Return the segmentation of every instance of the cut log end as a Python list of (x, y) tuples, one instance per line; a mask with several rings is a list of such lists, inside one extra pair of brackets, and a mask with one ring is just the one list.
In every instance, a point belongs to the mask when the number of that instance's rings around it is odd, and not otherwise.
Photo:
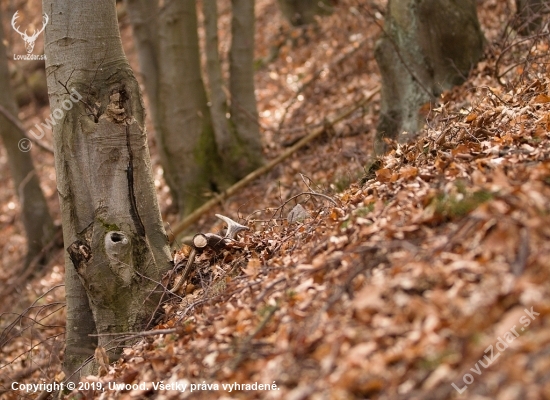
[(193, 238), (193, 244), (195, 248), (199, 249), (203, 249), (208, 246), (208, 241), (207, 237), (203, 234), (201, 233), (197, 233)]

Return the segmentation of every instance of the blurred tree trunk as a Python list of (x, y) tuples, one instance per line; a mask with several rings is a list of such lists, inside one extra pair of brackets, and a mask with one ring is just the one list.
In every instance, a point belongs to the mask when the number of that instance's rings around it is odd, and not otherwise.
[(238, 180), (261, 165), (263, 160), (254, 87), (254, 4), (252, 0), (233, 1), (232, 38), (230, 53), (230, 91), (231, 107), (229, 107), (223, 81), (220, 57), (218, 51), (217, 10), (216, 1), (203, 2), (203, 9), (205, 20), (207, 71), (210, 92), (211, 112), (218, 150), (226, 167), (231, 169), (234, 180)]
[(258, 167), (262, 164), (262, 148), (260, 137), (254, 81), (254, 45), (255, 29), (254, 0), (232, 0), (232, 19), (231, 28), (232, 36), (230, 54), (230, 79), (229, 77), (231, 123), (236, 131), (233, 143), (231, 164), (238, 170), (238, 178), (242, 177), (247, 173)]
[(333, 11), (329, 0), (278, 0), (279, 6), (286, 19), (294, 26), (306, 25), (315, 22), (315, 16), (320, 15), (328, 15)]
[(140, 68), (143, 79), (146, 92), (150, 102), (150, 107), (153, 123), (156, 125), (158, 121), (158, 112), (157, 108), (158, 102), (159, 58), (158, 16), (159, 11), (158, 0), (125, 0), (125, 4), (131, 23), (134, 37), (136, 45)]
[[(39, 180), (36, 174), (29, 151), (31, 146), (30, 140), (26, 139), (23, 132), (4, 115), (0, 113), (0, 136), (7, 151), (8, 163), (17, 195), (21, 205), (22, 220), (27, 240), (27, 250), (25, 262), (25, 267), (29, 266), (32, 260), (39, 255), (45, 245), (53, 239), (54, 227), (45, 198), (39, 184)], [(17, 118), (18, 113), (17, 106), (10, 85), (10, 77), (3, 37), (3, 30), (0, 26), (0, 104), (13, 118)]]
[(230, 120), (228, 116), (229, 111), (226, 94), (224, 90), (224, 85), (222, 73), (221, 62), (218, 50), (217, 5), (217, 1), (202, 1), (205, 31), (206, 69), (210, 91), (210, 107), (215, 134), (219, 152), (225, 160), (229, 158), (231, 143), (231, 137)]
[[(157, 283), (171, 266), (167, 237), (162, 224), (153, 182), (144, 124), (144, 112), (139, 87), (125, 57), (120, 40), (114, 0), (103, 0), (76, 2), (72, 0), (44, 0), (42, 8), (50, 13), (50, 21), (46, 29), (45, 51), (47, 58), (47, 74), (51, 109), (63, 112), (54, 128), (56, 172), (61, 208), (65, 248), (67, 315), (65, 361), (66, 374), (70, 375), (91, 355), (97, 345), (108, 348), (109, 337), (88, 337), (92, 333), (109, 333), (139, 330), (152, 318), (162, 296)], [(89, 374), (93, 367), (89, 365), (80, 372)], [(111, 352), (111, 358), (116, 357), (116, 352)]]
[(152, 104), (152, 114), (164, 176), (171, 190), (172, 198), (182, 217), (206, 201), (211, 192), (222, 190), (262, 164), (262, 154), (253, 82), (253, 50), (254, 16), (253, 2), (249, 0), (236, 2), (236, 8), (244, 16), (235, 19), (232, 46), (232, 80), (230, 84), (231, 108), (225, 93), (218, 52), (216, 2), (203, 2), (207, 35), (207, 72), (210, 85), (210, 103), (207, 97), (201, 73), (196, 10), (194, 2), (186, 1), (168, 1), (160, 12), (156, 1), (127, 0), (128, 10), (133, 28), (146, 89)]
[[(438, 95), (465, 80), (470, 70), (482, 55), (484, 39), (477, 17), (474, 0), (389, 0), (383, 34), (376, 45), (375, 56), (382, 75), (381, 112), (375, 143), (375, 153), (379, 154), (384, 152), (386, 148), (384, 138), (397, 139), (400, 144), (413, 138), (419, 129), (421, 118), (419, 114), (421, 106), (434, 100)], [(402, 135), (405, 130), (409, 135)]]
[(519, 33), (526, 35), (534, 33), (541, 28), (544, 15), (548, 15), (550, 12), (550, 0), (516, 0), (516, 5), (518, 21), (517, 20), (516, 27)]
[(229, 185), (231, 181), (231, 172), (224, 168), (221, 158), (218, 153), (211, 117), (201, 73), (195, 1), (177, 1), (171, 0), (166, 3), (160, 15), (159, 31), (160, 37), (160, 52), (162, 59), (159, 70), (159, 84), (158, 107), (162, 128), (157, 137), (166, 181), (170, 187), (173, 199), (177, 205), (181, 215), (187, 214), (204, 202), (211, 191), (217, 191)]

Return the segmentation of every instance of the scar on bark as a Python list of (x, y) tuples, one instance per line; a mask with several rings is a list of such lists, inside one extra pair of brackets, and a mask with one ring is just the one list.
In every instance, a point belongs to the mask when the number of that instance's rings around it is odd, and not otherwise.
[(82, 274), (87, 262), (92, 258), (92, 251), (89, 245), (85, 241), (77, 240), (71, 244), (67, 249), (70, 258), (78, 274), (82, 276)]
[(130, 207), (130, 214), (137, 233), (139, 237), (145, 238), (145, 228), (138, 211), (137, 203), (135, 194), (134, 179), (134, 156), (131, 144), (130, 129), (131, 120), (126, 110), (129, 106), (129, 97), (124, 87), (114, 89), (110, 97), (110, 102), (106, 110), (107, 119), (114, 123), (123, 124), (125, 125), (126, 142), (128, 154), (127, 178), (128, 186), (128, 191)]

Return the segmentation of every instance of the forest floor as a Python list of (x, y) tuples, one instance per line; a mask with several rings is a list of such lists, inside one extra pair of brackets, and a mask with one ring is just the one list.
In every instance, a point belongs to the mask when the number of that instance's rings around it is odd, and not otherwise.
[[(121, 359), (83, 382), (80, 399), (184, 398), (269, 399), (550, 399), (550, 92), (548, 34), (527, 39), (516, 36), (507, 24), (513, 12), (506, 1), (488, 0), (478, 7), (479, 18), (487, 39), (485, 55), (464, 84), (442, 95), (438, 102), (423, 110), (427, 122), (418, 140), (409, 145), (396, 146), (384, 156), (374, 160), (371, 150), (379, 106), (377, 97), (334, 126), (327, 126), (324, 135), (206, 215), (190, 232), (215, 232), (222, 227), (213, 214), (223, 214), (250, 226), (232, 249), (199, 255), (191, 281), (164, 302), (162, 320), (148, 331), (113, 339), (113, 345), (132, 338), (136, 344), (125, 348)], [(290, 28), (278, 12), (275, 0), (257, 1), (257, 97), (266, 155), (270, 160), (319, 125), (360, 102), (380, 84), (372, 50), (380, 31), (382, 3), (340, 0), (332, 16), (323, 17), (315, 27)], [(0, 398), (23, 398), (23, 392), (10, 390), (11, 382), (38, 383), (64, 379), (61, 370), (64, 325), (63, 250), (59, 251), (46, 267), (18, 287), (24, 242), (17, 199), (8, 178), (5, 151), (0, 148), (0, 247), (2, 259), (0, 297)], [(55, 217), (59, 217), (52, 156), (33, 149), (41, 181)], [(155, 152), (154, 135), (150, 135), (156, 182), (168, 232), (176, 221)], [(133, 66), (137, 68), (127, 17), (121, 15), (122, 38)], [(228, 33), (229, 7), (221, 7), (220, 30)], [(185, 259), (189, 251), (178, 246), (177, 257)], [(164, 281), (169, 289), (180, 271)], [(227, 35), (222, 36), (222, 52), (228, 49)], [(24, 121), (30, 127), (40, 114)], [(100, 383), (105, 390), (92, 390)]]

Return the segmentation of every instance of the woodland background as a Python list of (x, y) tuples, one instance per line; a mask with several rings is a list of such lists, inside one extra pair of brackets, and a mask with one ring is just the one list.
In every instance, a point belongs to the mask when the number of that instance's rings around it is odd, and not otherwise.
[[(379, 108), (377, 96), (331, 127), (326, 122), (357, 105), (379, 85), (380, 77), (373, 54), (383, 20), (385, 2), (339, 0), (331, 13), (304, 27), (292, 27), (282, 16), (275, 0), (256, 1), (256, 94), (264, 155), (271, 160), (314, 129), (327, 126), (320, 137), (216, 207), (191, 228), (190, 232), (217, 232), (222, 226), (213, 213), (224, 214), (251, 227), (234, 249), (200, 255), (191, 281), (163, 305), (164, 314), (152, 331), (132, 335), (137, 344), (124, 349), (122, 357), (95, 376), (86, 377), (87, 382), (118, 383), (163, 382), (198, 383), (276, 383), (278, 391), (256, 391), (183, 393), (148, 389), (79, 392), (80, 398), (329, 398), (430, 399), (453, 398), (490, 399), (550, 399), (550, 295), (550, 204), (550, 104), (547, 30), (521, 38), (512, 30), (515, 2), (491, 0), (477, 2), (479, 20), (487, 41), (483, 56), (464, 84), (442, 95), (437, 103), (422, 109), (426, 122), (420, 139), (409, 145), (393, 145), (385, 155), (375, 158), (372, 153)], [(10, 391), (12, 381), (35, 383), (65, 379), (62, 372), (64, 321), (63, 249), (55, 250), (47, 265), (25, 269), (25, 243), (17, 194), (9, 175), (5, 149), (0, 146), (0, 394), (7, 399), (22, 397), (22, 393)], [(9, 62), (23, 125), (29, 128), (49, 115), (44, 71), (32, 63)], [(34, 145), (31, 152), (48, 206), (57, 227), (60, 222), (53, 156)], [(167, 232), (178, 222), (159, 163), (152, 123), (148, 120), (149, 141), (153, 162), (155, 184)], [(40, 22), (41, 1), (2, 1), (3, 24), (8, 52), (24, 53), (22, 42), (8, 24), (14, 9), (36, 10), (35, 20)], [(124, 48), (139, 81), (138, 63), (125, 5), (118, 3), (119, 23)], [(515, 326), (526, 328), (486, 369), (486, 350)], [(219, 1), (220, 48), (222, 57), (228, 50), (229, 1)], [(520, 322), (527, 308), (539, 314), (526, 327)], [(296, 220), (287, 217), (298, 203), (308, 213)], [(461, 396), (452, 386), (464, 387), (467, 372), (474, 378)], [(38, 39), (35, 54), (43, 49), (43, 36)], [(52, 139), (47, 133), (42, 143), (51, 147)], [(189, 251), (175, 244), (182, 258)]]

